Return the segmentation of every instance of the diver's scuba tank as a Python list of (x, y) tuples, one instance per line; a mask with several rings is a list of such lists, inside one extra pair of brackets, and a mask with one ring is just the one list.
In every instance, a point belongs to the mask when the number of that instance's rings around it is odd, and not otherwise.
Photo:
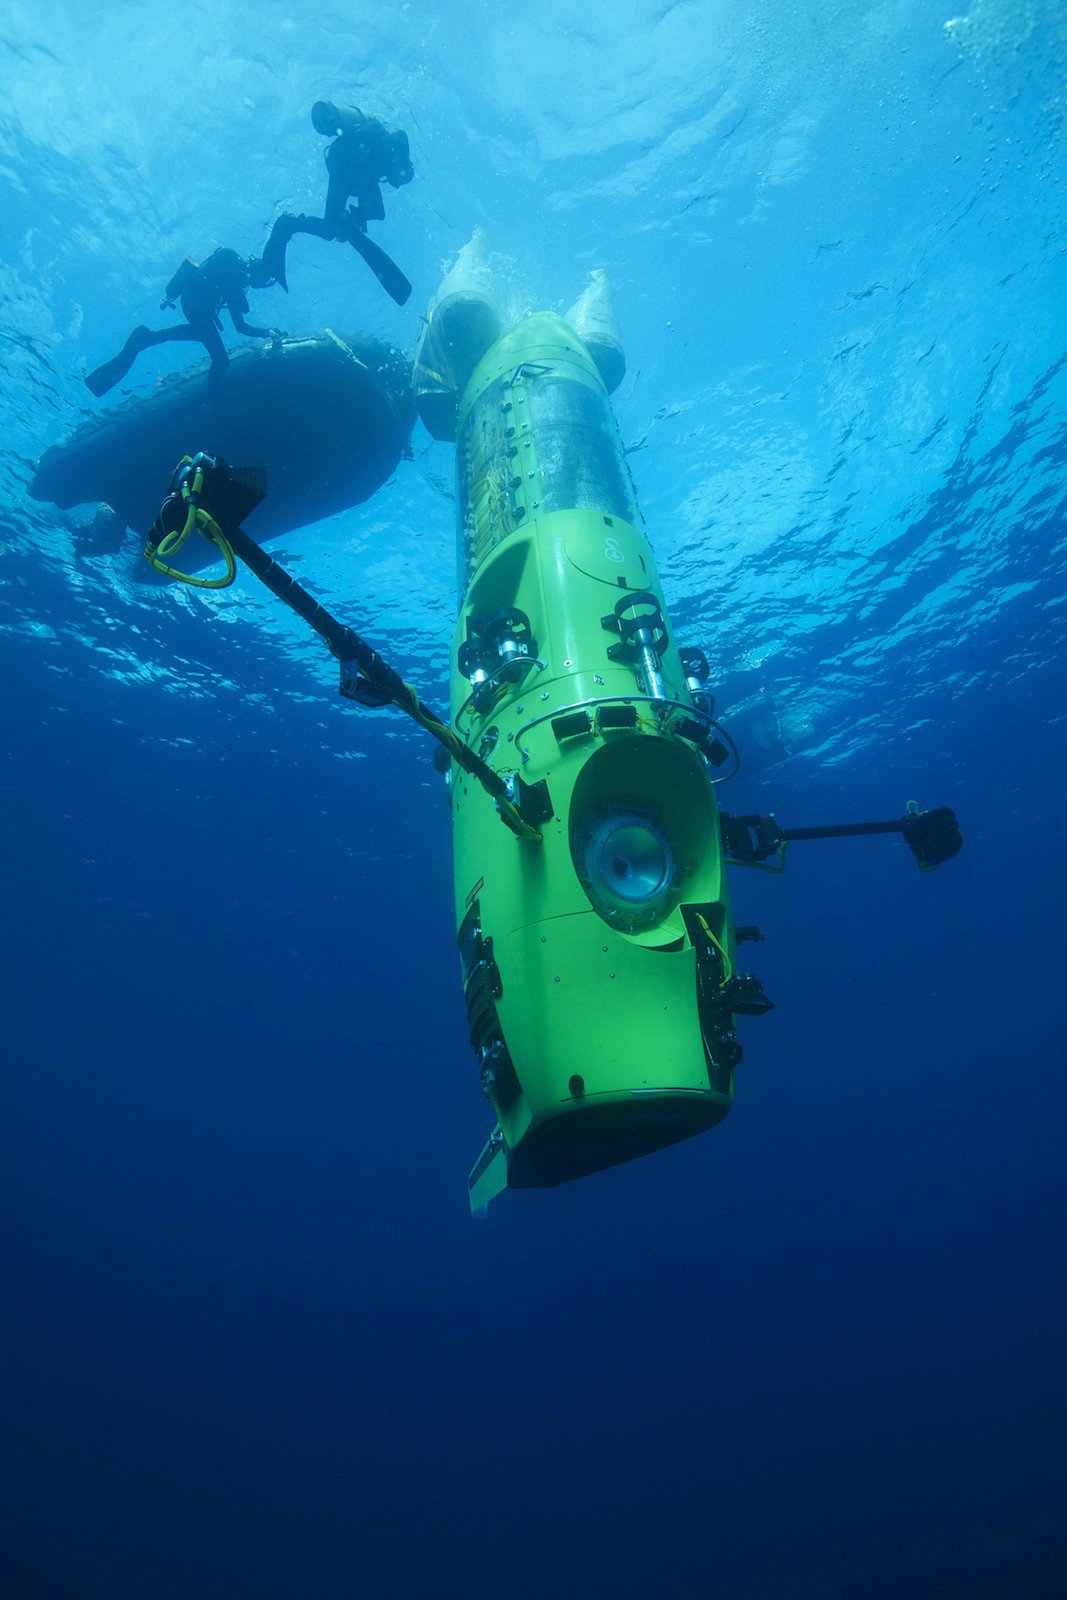
[(574, 329), (556, 315), (534, 315), (512, 329), (485, 354), (459, 400), (457, 444), (459, 575), (463, 599), (452, 649), (452, 724), (458, 734), (498, 771), (537, 797), (541, 842), (520, 841), (495, 823), (490, 797), (453, 767), (450, 790), (454, 830), (456, 917), (471, 1040), (497, 1125), (470, 1177), (472, 1208), (503, 1188), (553, 1185), (614, 1165), (710, 1128), (728, 1114), (740, 1052), (734, 1013), (769, 1009), (756, 980), (739, 978), (713, 782), (731, 769), (725, 735), (711, 722), (704, 657), (679, 651), (601, 375)]
[(172, 308), (195, 282), (200, 270), (199, 264), (189, 256), (185, 256), (167, 284), (160, 305), (161, 310)]

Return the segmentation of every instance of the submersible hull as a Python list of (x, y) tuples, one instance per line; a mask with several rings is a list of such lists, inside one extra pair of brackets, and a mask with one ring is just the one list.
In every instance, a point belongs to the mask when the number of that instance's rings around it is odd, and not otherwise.
[(247, 346), (234, 351), (217, 400), (209, 395), (206, 362), (163, 382), (152, 392), (125, 401), (44, 454), (30, 489), (34, 497), (67, 509), (83, 503), (107, 502), (128, 527), (145, 532), (158, 511), (161, 483), (167, 483), (176, 461), (193, 448), (204, 448), (235, 462), (270, 462), (271, 493), (257, 514), (256, 538), (272, 538), (365, 501), (390, 477), (406, 448), (414, 418), (409, 359), (376, 338), (327, 334), (282, 340), (275, 348)]
[(497, 1124), (469, 1180), (474, 1208), (504, 1187), (552, 1186), (685, 1139), (720, 1122), (732, 1106), (736, 1035), (722, 999), (733, 958), (733, 933), (712, 778), (726, 753), (700, 710), (668, 614), (602, 378), (582, 341), (562, 318), (536, 314), (500, 338), (479, 363), (459, 401), (456, 432), (461, 609), (452, 648), (452, 718), (455, 729), (541, 813), (541, 842), (520, 841), (498, 823), (490, 796), (453, 766), (451, 778), (457, 926), (471, 1036)]

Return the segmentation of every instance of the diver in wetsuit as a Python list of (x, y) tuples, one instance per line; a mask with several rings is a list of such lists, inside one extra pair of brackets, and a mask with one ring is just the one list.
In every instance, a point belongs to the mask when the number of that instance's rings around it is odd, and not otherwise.
[(199, 266), (186, 257), (168, 284), (160, 309), (169, 309), (179, 300), (186, 323), (155, 331), (141, 325), (133, 330), (119, 354), (87, 375), (84, 382), (95, 396), (101, 396), (127, 375), (137, 356), (148, 347), (168, 342), (202, 342), (211, 360), (208, 391), (217, 399), (229, 358), (221, 337), (220, 311), (225, 307), (237, 332), (256, 338), (279, 338), (278, 330), (253, 326), (244, 319), (249, 309), (245, 289), (268, 287), (273, 277), (260, 259), (246, 260), (230, 249), (220, 247)]
[(321, 100), (312, 107), (312, 121), (316, 131), (332, 140), (324, 153), (329, 179), (323, 218), (284, 213), (275, 222), (262, 257), (272, 279), (286, 289), (285, 250), (294, 233), (306, 233), (324, 239), (348, 242), (361, 254), (393, 300), (403, 305), (411, 293), (411, 284), (387, 254), (365, 237), (367, 222), (384, 220), (385, 213), (380, 184), (385, 181), (395, 188), (409, 183), (413, 176), (408, 137), (402, 130), (394, 130), (353, 107), (341, 107)]

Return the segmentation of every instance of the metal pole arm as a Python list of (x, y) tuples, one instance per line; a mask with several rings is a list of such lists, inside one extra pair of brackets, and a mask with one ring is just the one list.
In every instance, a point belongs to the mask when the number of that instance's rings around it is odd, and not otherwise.
[[(245, 533), (240, 523), (267, 495), (266, 475), (263, 469), (237, 469), (202, 452), (179, 463), (171, 482), (170, 490), (148, 540), (147, 556), (168, 553), (168, 528), (175, 514), (185, 521), (178, 545), (194, 525), (222, 549), (230, 569), (226, 582), (232, 581), (235, 558), (239, 558), (264, 586), (314, 630), (341, 664), (341, 694), (367, 706), (396, 705), (443, 746), (453, 761), (478, 781), (494, 800), (499, 816), (519, 839), (539, 843), (538, 823), (552, 813), (544, 784), (527, 786), (516, 776), (512, 785), (478, 756), (419, 696), (365, 639), (326, 610), (289, 572)], [(187, 582), (198, 582), (153, 560), (158, 569)]]
[(734, 816), (724, 812), (720, 817), (724, 846), (729, 856), (742, 865), (756, 865), (783, 851), (786, 845), (793, 842), (890, 834), (900, 834), (908, 845), (921, 869), (928, 870), (954, 857), (962, 847), (963, 840), (954, 811), (945, 806), (923, 812), (913, 802), (903, 817), (889, 821), (837, 824), (797, 828), (782, 828), (773, 815)]
[(779, 837), (788, 842), (807, 840), (864, 836), (891, 833), (904, 833), (906, 824), (905, 818), (883, 822), (851, 823), (783, 829)]

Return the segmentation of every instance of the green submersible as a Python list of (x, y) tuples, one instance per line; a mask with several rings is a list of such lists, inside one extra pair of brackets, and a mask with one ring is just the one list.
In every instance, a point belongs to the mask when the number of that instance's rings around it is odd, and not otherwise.
[(502, 1188), (554, 1185), (620, 1163), (711, 1128), (730, 1111), (740, 1050), (734, 1015), (770, 1008), (756, 979), (739, 975), (714, 782), (734, 765), (726, 737), (712, 721), (704, 655), (676, 639), (601, 373), (621, 377), (621, 348), (612, 337), (584, 341), (570, 321), (548, 314), (530, 315), (492, 340), (448, 408), (446, 374), (470, 365), (469, 346), (498, 332), (477, 286), (446, 292), (431, 313), (416, 370), (416, 402), (439, 436), (456, 436), (460, 610), (451, 653), (451, 726), (494, 770), (515, 775), (536, 798), (540, 843), (518, 839), (495, 822), (492, 797), (454, 768), (450, 778), (457, 927), (471, 1037), (497, 1124), (470, 1177), (471, 1205), (478, 1208)]
[[(734, 743), (715, 721), (703, 651), (675, 636), (608, 398), (624, 371), (624, 358), (605, 280), (599, 273), (568, 315), (503, 316), (477, 238), (465, 249), (430, 305), (414, 368), (414, 403), (433, 437), (456, 444), (460, 604), (451, 653), (449, 719), (438, 716), (363, 637), (335, 618), (241, 527), (266, 495), (265, 477), (203, 452), (180, 462), (144, 551), (152, 568), (171, 577), (217, 587), (244, 565), (321, 637), (340, 664), (341, 693), (364, 708), (397, 706), (437, 741), (453, 818), (456, 924), (471, 1043), (496, 1123), (469, 1177), (470, 1203), (478, 1211), (504, 1187), (529, 1188), (565, 1183), (675, 1143), (720, 1123), (731, 1108), (741, 1051), (736, 1019), (771, 1008), (757, 978), (738, 970), (737, 946), (759, 930), (735, 928), (724, 867), (763, 864), (794, 840), (900, 832), (923, 869), (951, 858), (962, 843), (953, 812), (912, 807), (895, 821), (785, 830), (773, 816), (731, 816), (717, 807), (716, 785), (737, 770)], [(227, 563), (225, 577), (202, 581), (174, 564), (195, 532)]]

